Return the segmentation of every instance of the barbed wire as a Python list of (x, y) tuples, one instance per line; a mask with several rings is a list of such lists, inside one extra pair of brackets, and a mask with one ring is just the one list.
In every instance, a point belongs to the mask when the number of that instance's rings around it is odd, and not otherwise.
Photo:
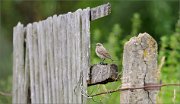
[(99, 96), (100, 95), (112, 93), (117, 92), (128, 90), (133, 91), (131, 90), (140, 89), (154, 88), (159, 88), (163, 87), (167, 86), (165, 87), (170, 86), (178, 86), (179, 88), (180, 84), (158, 84), (156, 85), (151, 85), (139, 87), (133, 87), (125, 88), (121, 88), (114, 90), (112, 90), (108, 91), (95, 94), (88, 96), (90, 97)]
[[(150, 85), (139, 87), (135, 87), (121, 88), (115, 90), (105, 91), (107, 92), (96, 93), (98, 94), (88, 95), (86, 92), (86, 96), (83, 96), (91, 99), (92, 99), (94, 102), (93, 97), (105, 94), (110, 94), (116, 92), (124, 91), (128, 90), (132, 91), (138, 89), (145, 89), (152, 88), (150, 89), (154, 88), (157, 89), (158, 88), (170, 86), (173, 86), (178, 87), (176, 86), (180, 87), (180, 84), (158, 84), (154, 85)], [(11, 93), (7, 93), (0, 91), (0, 95), (5, 96), (12, 96), (12, 94)]]

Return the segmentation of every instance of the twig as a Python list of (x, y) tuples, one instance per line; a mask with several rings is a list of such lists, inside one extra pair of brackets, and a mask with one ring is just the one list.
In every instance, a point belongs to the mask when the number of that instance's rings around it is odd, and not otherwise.
[(161, 84), (157, 85), (152, 85), (140, 87), (136, 87), (124, 88), (120, 88), (115, 90), (111, 90), (106, 92), (102, 92), (97, 94), (91, 95), (90, 97), (98, 96), (103, 94), (107, 94), (115, 92), (129, 90), (142, 89), (153, 87), (159, 87), (172, 86), (180, 86), (180, 84)]
[(172, 99), (173, 103), (175, 104), (176, 94), (176, 90), (174, 88), (174, 95)]
[(158, 71), (157, 74), (159, 80), (161, 75), (161, 70), (165, 62), (165, 57), (164, 55), (161, 59), (160, 64), (158, 67)]
[(0, 95), (5, 96), (12, 96), (12, 94), (11, 93), (7, 93), (3, 92), (0, 91)]

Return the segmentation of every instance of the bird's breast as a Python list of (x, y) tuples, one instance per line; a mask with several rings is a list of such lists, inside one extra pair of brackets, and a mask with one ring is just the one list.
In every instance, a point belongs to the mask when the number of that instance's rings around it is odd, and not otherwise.
[(97, 56), (101, 58), (105, 58), (102, 54), (101, 56), (101, 52), (100, 54), (97, 47), (95, 51)]

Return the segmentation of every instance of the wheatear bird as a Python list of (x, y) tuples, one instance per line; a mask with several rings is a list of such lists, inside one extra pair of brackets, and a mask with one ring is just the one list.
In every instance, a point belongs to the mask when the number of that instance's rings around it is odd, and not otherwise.
[(113, 60), (108, 52), (103, 46), (101, 43), (97, 43), (96, 46), (95, 53), (96, 51), (97, 56), (101, 58), (103, 61), (103, 63), (106, 58), (107, 58), (112, 60), (113, 62)]

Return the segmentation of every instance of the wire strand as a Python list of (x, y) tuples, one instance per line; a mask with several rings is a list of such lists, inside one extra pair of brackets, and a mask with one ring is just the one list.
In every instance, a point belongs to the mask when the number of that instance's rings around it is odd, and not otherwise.
[(112, 93), (122, 91), (129, 90), (142, 89), (155, 87), (159, 87), (172, 86), (180, 86), (180, 84), (161, 84), (157, 85), (152, 85), (139, 87), (135, 87), (125, 88), (120, 88), (115, 90), (111, 90), (106, 92), (102, 92), (97, 94), (92, 95), (89, 97), (99, 96), (99, 95)]

